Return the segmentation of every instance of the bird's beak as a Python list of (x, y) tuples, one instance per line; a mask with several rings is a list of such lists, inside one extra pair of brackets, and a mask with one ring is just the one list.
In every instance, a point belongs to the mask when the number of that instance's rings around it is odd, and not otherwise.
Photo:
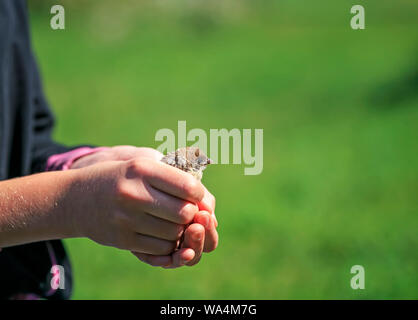
[(207, 166), (209, 164), (213, 164), (213, 162), (209, 157), (207, 160)]

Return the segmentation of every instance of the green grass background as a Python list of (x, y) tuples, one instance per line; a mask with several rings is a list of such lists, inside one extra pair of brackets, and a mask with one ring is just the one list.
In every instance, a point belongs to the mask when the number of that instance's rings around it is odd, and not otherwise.
[[(257, 176), (244, 176), (244, 165), (216, 165), (207, 169), (203, 182), (216, 195), (220, 240), (218, 250), (204, 256), (196, 267), (171, 270), (149, 267), (127, 252), (101, 246), (87, 239), (65, 240), (73, 263), (75, 280), (74, 299), (355, 299), (418, 298), (418, 203), (417, 199), (418, 181), (418, 1), (361, 0), (366, 10), (366, 30), (354, 31), (349, 26), (351, 1), (249, 1), (215, 0), (210, 1), (60, 1), (66, 9), (66, 30), (51, 31), (49, 8), (55, 1), (31, 2), (31, 20), (34, 46), (42, 70), (46, 93), (57, 116), (56, 139), (66, 144), (131, 145), (157, 147), (154, 136), (159, 128), (177, 129), (177, 120), (187, 120), (187, 128), (260, 128), (264, 129), (264, 172)], [(366, 290), (352, 290), (350, 268), (356, 264), (364, 265), (366, 272)]]

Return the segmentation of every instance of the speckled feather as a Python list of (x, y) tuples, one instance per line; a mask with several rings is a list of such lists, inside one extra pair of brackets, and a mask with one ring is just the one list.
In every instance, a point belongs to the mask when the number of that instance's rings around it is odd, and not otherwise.
[(197, 147), (185, 147), (169, 153), (161, 159), (161, 161), (172, 166), (184, 171), (190, 173), (194, 176), (199, 180), (201, 180), (203, 175), (203, 171), (207, 166), (213, 162)]

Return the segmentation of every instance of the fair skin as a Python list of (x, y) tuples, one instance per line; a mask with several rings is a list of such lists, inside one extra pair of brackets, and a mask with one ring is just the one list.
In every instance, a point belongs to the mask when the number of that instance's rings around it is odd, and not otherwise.
[(200, 261), (202, 253), (214, 250), (218, 244), (217, 223), (214, 215), (215, 199), (199, 181), (189, 174), (160, 162), (161, 154), (153, 149), (122, 146), (107, 149), (81, 158), (74, 163), (71, 170), (60, 172), (48, 172), (0, 182), (0, 247), (4, 247), (45, 240), (78, 237), (87, 237), (100, 244), (130, 251), (142, 261), (151, 265), (167, 268), (175, 268), (186, 265), (193, 265)]

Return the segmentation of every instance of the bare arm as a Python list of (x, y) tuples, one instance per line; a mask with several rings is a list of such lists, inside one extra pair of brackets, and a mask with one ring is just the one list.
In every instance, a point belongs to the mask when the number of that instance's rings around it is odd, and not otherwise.
[(30, 176), (3, 181), (0, 182), (0, 247), (4, 247), (45, 240), (64, 238), (74, 236), (69, 216), (72, 206), (68, 191), (74, 180), (74, 172), (68, 171), (64, 172), (51, 172), (38, 174)]
[[(157, 256), (133, 252), (139, 259), (153, 266), (162, 266), (166, 268), (178, 267), (185, 264), (191, 266), (199, 262), (202, 252), (211, 252), (218, 246), (218, 234), (216, 229), (218, 225), (214, 212), (215, 208), (215, 198), (204, 186), (205, 194), (202, 200), (198, 205), (200, 211), (194, 217), (194, 223), (188, 226), (184, 232), (184, 241), (180, 249), (175, 255)], [(105, 161), (119, 160), (124, 161), (132, 159), (144, 157), (153, 159), (159, 162), (163, 156), (163, 154), (154, 149), (130, 146), (114, 146), (116, 147), (106, 148), (83, 157), (77, 160), (72, 164), (71, 168), (81, 168), (90, 166)], [(197, 241), (194, 239), (201, 239)]]
[[(186, 225), (190, 224), (199, 214), (198, 203), (202, 203), (205, 193), (204, 186), (189, 174), (153, 159), (141, 157), (126, 161), (106, 161), (83, 168), (59, 172), (51, 172), (0, 182), (0, 247), (5, 247), (42, 240), (75, 237), (87, 237), (101, 244), (137, 253), (143, 261), (156, 265), (174, 267), (197, 262), (203, 249), (204, 237), (203, 226), (195, 224), (184, 232), (187, 246), (175, 251), (178, 246)], [(162, 260), (154, 261), (155, 256), (163, 256)]]

